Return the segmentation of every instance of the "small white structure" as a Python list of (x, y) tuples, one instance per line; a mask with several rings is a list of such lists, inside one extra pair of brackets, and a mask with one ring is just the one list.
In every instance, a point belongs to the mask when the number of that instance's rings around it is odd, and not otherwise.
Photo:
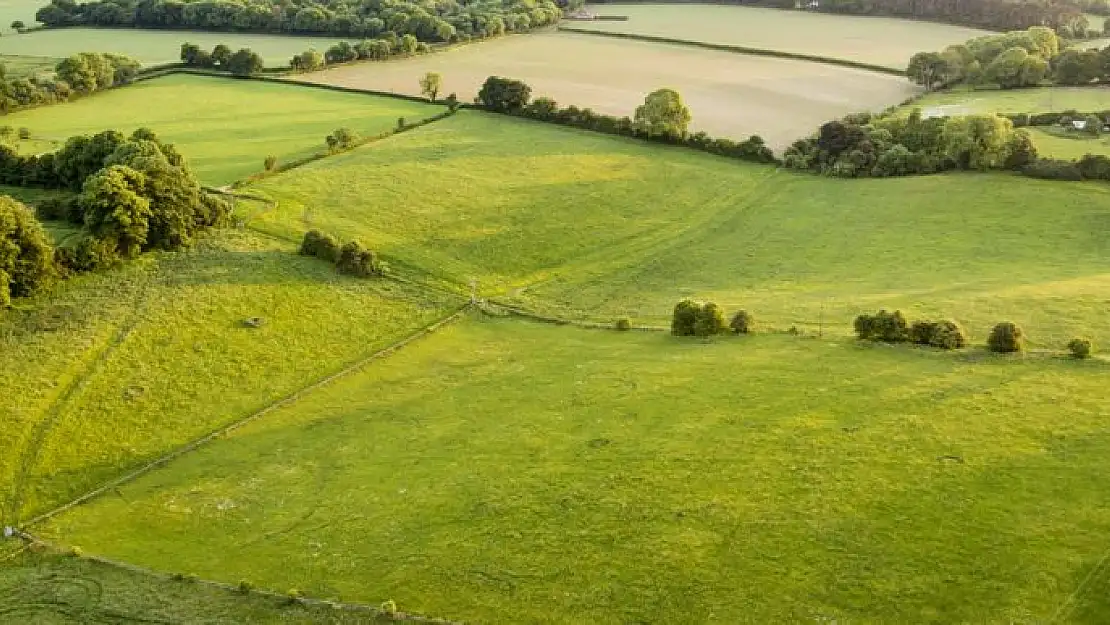
[(1073, 130), (1082, 131), (1086, 130), (1087, 126), (1087, 120), (1073, 120), (1071, 123)]

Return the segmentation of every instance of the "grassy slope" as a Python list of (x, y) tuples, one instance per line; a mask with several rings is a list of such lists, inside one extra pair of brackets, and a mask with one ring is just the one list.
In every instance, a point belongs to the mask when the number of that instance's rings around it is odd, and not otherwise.
[(1073, 160), (1081, 158), (1087, 154), (1099, 154), (1110, 157), (1110, 137), (1105, 136), (1093, 138), (1069, 131), (1058, 129), (1032, 128), (1039, 155), (1055, 158)]
[(990, 325), (1009, 316), (1026, 325), (1036, 344), (1058, 346), (1076, 334), (1089, 334), (1110, 343), (1110, 335), (1101, 321), (1110, 275), (1105, 224), (1110, 190), (1104, 185), (1070, 185), (992, 174), (849, 181), (794, 175), (677, 149), (667, 149), (532, 123), (469, 113), (257, 185), (279, 201), (279, 210), (254, 217), (253, 226), (296, 239), (309, 225), (363, 240), (406, 270), (426, 272), (457, 285), (476, 277), (487, 294), (532, 285), (516, 298), (531, 306), (561, 315), (607, 319), (627, 315), (645, 322), (665, 324), (674, 302), (685, 296), (712, 298), (732, 309), (743, 306), (773, 327), (826, 325), (845, 333), (857, 312), (885, 307), (960, 319), (982, 340)]
[(292, 625), (366, 623), (377, 622), (368, 614), (336, 611), (329, 608), (310, 608), (256, 595), (243, 595), (188, 582), (158, 579), (85, 560), (45, 553), (29, 553), (0, 566), (0, 623), (12, 625), (82, 623), (287, 623)]
[(342, 125), (361, 133), (374, 134), (394, 127), (398, 117), (421, 119), (439, 112), (441, 107), (391, 99), (267, 83), (178, 75), (160, 78), (63, 105), (24, 111), (7, 116), (4, 124), (30, 128), (37, 138), (62, 142), (70, 136), (110, 129), (129, 131), (145, 125), (167, 140), (177, 143), (205, 184), (225, 184), (262, 170), (265, 157), (271, 154), (289, 160), (323, 150), (325, 136)]
[[(147, 65), (179, 61), (180, 45), (188, 41), (209, 50), (221, 42), (235, 50), (247, 46), (262, 56), (268, 66), (287, 66), (292, 56), (312, 47), (322, 52), (340, 40), (335, 38), (234, 33), (129, 29), (67, 28), (40, 31), (0, 38), (0, 54), (64, 57), (84, 51), (110, 52), (129, 56)], [(4, 28), (8, 28), (9, 20), (2, 23)]]
[(460, 285), (476, 277), (483, 291), (494, 292), (549, 278), (554, 272), (574, 271), (618, 250), (638, 249), (678, 235), (731, 203), (737, 203), (772, 171), (680, 149), (665, 149), (554, 126), (465, 111), (448, 120), (261, 182), (250, 189), (276, 198), (278, 210), (253, 216), (251, 226), (296, 240), (311, 226), (346, 237), (356, 237), (388, 256), (397, 268), (420, 271)]
[[(25, 303), (0, 321), (0, 344), (9, 364), (0, 371), (0, 396), (5, 397), (5, 426), (0, 433), (0, 506), (5, 524), (24, 519), (79, 495), (126, 469), (250, 413), (402, 337), (443, 314), (455, 304), (387, 282), (342, 278), (325, 263), (295, 255), (291, 247), (251, 235), (228, 232), (188, 253), (144, 258), (116, 271), (83, 277), (65, 284), (58, 293)], [(259, 330), (243, 327), (243, 319), (260, 315), (266, 322)]]
[(737, 45), (796, 53), (820, 55), (876, 64), (903, 70), (912, 55), (923, 50), (937, 50), (987, 33), (981, 30), (943, 24), (888, 18), (859, 17), (762, 8), (695, 4), (651, 4), (592, 5), (588, 10), (603, 15), (627, 15), (629, 21), (567, 21), (570, 26), (600, 31), (669, 37), (718, 44)]
[[(458, 325), (234, 435), (50, 523), (48, 534), (87, 550), (162, 569), (369, 601), (393, 598), (402, 608), (477, 622), (617, 623), (640, 622), (1043, 622), (1053, 615), (1110, 546), (1109, 485), (1102, 479), (1110, 441), (1104, 428), (1107, 414), (1106, 362), (995, 358), (767, 335), (713, 342), (679, 341), (662, 334), (596, 332), (509, 321), (478, 320)], [(1097, 576), (1069, 615), (1105, 611), (1106, 582)]]
[[(921, 108), (924, 112), (935, 107), (947, 106), (962, 107), (973, 113), (1018, 113), (1057, 112), (1072, 109), (1084, 112), (1110, 111), (1110, 87), (1056, 87), (1047, 88), (1004, 90), (956, 90), (929, 94), (902, 109), (907, 112), (913, 108)], [(955, 110), (951, 114), (962, 114), (962, 110)]]

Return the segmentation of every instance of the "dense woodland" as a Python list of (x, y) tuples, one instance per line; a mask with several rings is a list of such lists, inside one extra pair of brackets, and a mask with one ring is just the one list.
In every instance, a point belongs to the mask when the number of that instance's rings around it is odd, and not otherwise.
[(86, 25), (217, 31), (317, 34), (374, 39), (389, 32), (399, 36), (410, 34), (424, 42), (450, 42), (524, 31), (557, 23), (563, 10), (550, 0), (477, 0), (473, 2), (458, 2), (454, 0), (430, 0), (418, 3), (395, 0), (370, 0), (363, 2), (340, 0), (324, 3), (300, 0), (273, 2), (267, 0), (213, 1), (183, 2), (179, 0), (101, 0), (78, 4), (70, 0), (55, 0), (37, 12), (36, 19), (50, 27)]
[(1077, 47), (1066, 48), (1065, 43), (1050, 29), (1043, 27), (1033, 27), (1024, 31), (1017, 31), (975, 38), (963, 44), (949, 46), (940, 52), (922, 52), (911, 57), (906, 74), (917, 83), (931, 90), (960, 84), (979, 85), (994, 85), (1005, 89), (1055, 84), (1075, 86), (1110, 83), (1110, 45), (1102, 50)]

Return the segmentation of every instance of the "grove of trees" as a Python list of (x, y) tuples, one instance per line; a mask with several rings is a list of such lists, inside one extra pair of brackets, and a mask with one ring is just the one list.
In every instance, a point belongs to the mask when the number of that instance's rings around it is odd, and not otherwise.
[(283, 0), (277, 3), (266, 0), (209, 0), (186, 2), (179, 0), (96, 0), (80, 3), (70, 0), (54, 0), (36, 12), (36, 19), (49, 27), (88, 25), (210, 31), (323, 34), (343, 37), (376, 38), (392, 32), (395, 36), (411, 35), (421, 42), (449, 42), (501, 35), (507, 32), (522, 32), (556, 23), (562, 14), (562, 9), (580, 6), (580, 0), (575, 0), (573, 7), (548, 0), (478, 0), (462, 3), (451, 0), (427, 0), (419, 3), (402, 0), (336, 0), (325, 2), (306, 0)]
[(226, 71), (238, 76), (250, 76), (260, 73), (264, 68), (264, 61), (262, 57), (248, 48), (243, 48), (233, 53), (225, 44), (219, 44), (210, 52), (204, 51), (197, 46), (186, 42), (182, 44), (180, 52), (180, 60), (187, 66)]
[(141, 67), (137, 61), (121, 55), (94, 53), (80, 53), (62, 60), (56, 65), (54, 77), (10, 77), (0, 63), (0, 115), (16, 110), (66, 101), (104, 89), (129, 83)]

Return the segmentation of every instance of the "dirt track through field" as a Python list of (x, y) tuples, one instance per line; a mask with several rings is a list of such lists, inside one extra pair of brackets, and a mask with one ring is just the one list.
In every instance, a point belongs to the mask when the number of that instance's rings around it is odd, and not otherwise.
[(682, 46), (607, 39), (564, 33), (549, 33), (509, 37), (406, 60), (358, 64), (305, 75), (302, 80), (411, 94), (419, 93), (418, 79), (426, 72), (440, 72), (444, 81), (443, 93), (456, 92), (462, 101), (470, 101), (488, 76), (497, 75), (521, 79), (532, 85), (533, 97), (548, 95), (564, 106), (572, 104), (610, 114), (631, 116), (648, 92), (661, 87), (676, 88), (684, 97), (693, 115), (692, 127), (715, 136), (740, 138), (759, 133), (778, 152), (827, 120), (863, 110), (879, 110), (902, 101), (916, 91), (914, 86), (902, 78), (820, 64), (688, 48)]

